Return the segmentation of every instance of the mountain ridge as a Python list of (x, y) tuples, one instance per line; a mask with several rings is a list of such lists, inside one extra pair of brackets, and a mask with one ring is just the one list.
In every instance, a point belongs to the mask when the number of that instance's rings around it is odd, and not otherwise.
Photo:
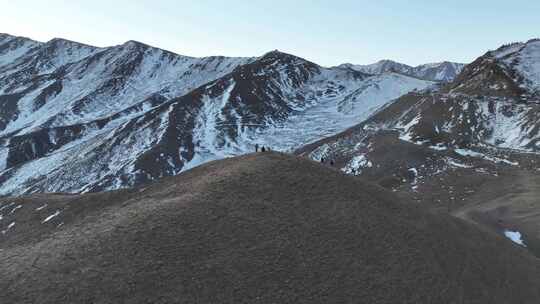
[[(373, 64), (361, 65), (349, 63), (343, 63), (334, 67), (346, 67), (355, 69), (361, 72), (365, 72), (367, 70), (372, 71), (368, 74), (379, 74), (383, 72), (388, 72), (392, 68), (381, 68), (380, 66), (388, 65), (392, 66), (397, 65), (401, 66), (407, 69), (415, 69), (417, 70), (430, 67), (438, 67), (441, 65), (449, 64), (461, 67), (467, 64), (448, 61), (435, 62), (422, 64), (416, 66), (412, 66), (389, 59), (383, 59)], [(0, 35), (14, 39), (25, 39), (36, 43), (43, 44), (55, 41), (56, 40), (69, 42), (98, 49), (102, 49), (131, 44), (138, 44), (147, 47), (157, 49), (177, 55), (192, 58), (203, 58), (224, 57), (226, 56), (215, 55), (200, 57), (179, 54), (177, 52), (164, 49), (136, 40), (129, 40), (123, 43), (111, 46), (98, 47), (87, 43), (82, 43), (72, 40), (56, 37), (44, 42), (21, 36), (16, 36), (5, 33), (0, 33)], [(277, 50), (272, 50), (263, 54), (262, 56), (275, 52), (296, 56), (291, 54)], [(426, 79), (429, 80), (435, 80), (439, 81), (443, 80), (447, 81), (449, 78), (443, 79)], [(254, 58), (252, 57), (232, 57), (235, 58)], [(418, 76), (413, 73), (409, 73), (410, 76)], [(395, 72), (402, 72), (399, 68)]]
[(466, 64), (445, 61), (436, 63), (427, 63), (416, 66), (412, 66), (391, 60), (385, 59), (372, 64), (364, 65), (359, 65), (348, 63), (340, 65), (342, 67), (346, 67), (370, 74), (381, 74), (387, 72), (397, 72), (423, 79), (434, 81), (448, 82), (453, 80), (462, 70)]
[[(433, 83), (398, 74), (370, 75), (348, 69), (326, 68), (296, 56), (276, 51), (269, 52), (260, 57), (244, 58), (216, 57), (195, 58), (183, 56), (135, 42), (128, 42), (117, 46), (96, 49), (57, 40), (36, 46), (14, 62), (0, 67), (0, 100), (4, 101), (0, 110), (0, 194), (12, 194), (45, 191), (96, 191), (129, 186), (175, 174), (209, 160), (251, 152), (254, 145), (269, 140), (278, 149), (292, 149), (301, 143), (313, 140), (353, 125), (359, 117), (366, 117), (380, 106), (409, 91), (428, 87)], [(291, 133), (277, 134), (285, 124), (295, 128), (305, 126), (309, 136)], [(336, 118), (329, 124), (314, 123), (326, 118), (328, 114)]]
[[(517, 52), (506, 51), (504, 62), (487, 54), (466, 67), (451, 83), (441, 83), (390, 71), (375, 75), (362, 72), (346, 66), (326, 68), (297, 56), (273, 50), (258, 57), (235, 58), (222, 56), (198, 58), (184, 56), (133, 41), (107, 48), (94, 48), (58, 39), (38, 46), (22, 45), (27, 53), (20, 55), (17, 45), (6, 47), (0, 41), (0, 56), (22, 56), (0, 68), (0, 195), (53, 191), (79, 192), (109, 190), (136, 185), (181, 172), (211, 160), (229, 157), (253, 151), (255, 145), (267, 145), (277, 150), (292, 151), (302, 146), (342, 132), (388, 108), (399, 108), (401, 96), (424, 96), (423, 104), (432, 98), (458, 101), (452, 110), (458, 111), (466, 101), (459, 96), (473, 92), (468, 101), (485, 92), (493, 100), (485, 102), (488, 117), (489, 104), (502, 104), (495, 99), (505, 97), (507, 92), (521, 101), (535, 96), (535, 70), (523, 69), (522, 62), (535, 62), (534, 56), (522, 57)], [(396, 119), (394, 127), (408, 127), (416, 135), (405, 135), (417, 140), (431, 136), (433, 121), (419, 122), (427, 127), (411, 126), (417, 123), (413, 111)], [(526, 127), (534, 134), (534, 111), (527, 110), (529, 106), (515, 106)], [(478, 140), (477, 133), (462, 136), (463, 122), (451, 121), (457, 125), (448, 138), (462, 137), (461, 142)], [(511, 120), (502, 114), (480, 129), (489, 129)], [(536, 40), (523, 44), (535, 55)], [(507, 139), (506, 148), (527, 137)], [(505, 130), (498, 128), (496, 141), (502, 140)], [(527, 145), (534, 150), (537, 139), (533, 136)], [(508, 84), (515, 84), (519, 91), (508, 91)], [(508, 113), (507, 106), (502, 106), (495, 111)], [(483, 92), (475, 89), (475, 78)], [(496, 82), (485, 85), (490, 78)], [(486, 67), (476, 71), (476, 66)]]

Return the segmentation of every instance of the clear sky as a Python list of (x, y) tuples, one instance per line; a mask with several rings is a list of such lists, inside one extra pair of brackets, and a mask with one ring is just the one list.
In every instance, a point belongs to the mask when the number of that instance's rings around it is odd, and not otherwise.
[(331, 1), (307, 0), (222, 0), (175, 0), (67, 0), (0, 0), (0, 32), (24, 36), (43, 41), (59, 37), (99, 46), (118, 45), (128, 40), (136, 40), (185, 55), (198, 56), (216, 55), (235, 56), (256, 56), (275, 49), (294, 54), (326, 66), (347, 62), (365, 64), (382, 59), (392, 59), (413, 65), (446, 60), (469, 62), (487, 51), (507, 42), (521, 41), (540, 36), (540, 0), (452, 0), (398, 0), (335, 0)]

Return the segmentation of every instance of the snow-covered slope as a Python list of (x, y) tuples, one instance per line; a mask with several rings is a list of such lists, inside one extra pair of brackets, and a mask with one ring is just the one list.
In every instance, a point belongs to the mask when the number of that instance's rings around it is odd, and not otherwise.
[(454, 80), (457, 75), (462, 71), (466, 64), (450, 62), (445, 61), (445, 62), (425, 64), (417, 66), (413, 70), (412, 75), (424, 79), (428, 79), (437, 81), (448, 82)]
[(10, 35), (0, 33), (0, 67), (2, 67), (9, 63), (14, 62), (30, 50), (40, 44), (39, 42), (31, 40), (27, 38), (10, 36)]
[(516, 81), (520, 82), (521, 86), (537, 93), (540, 93), (540, 39), (534, 39), (524, 43), (517, 43), (500, 49), (490, 54), (499, 60), (499, 62), (515, 72), (514, 76)]
[(382, 60), (376, 63), (368, 65), (361, 65), (345, 64), (340, 66), (347, 67), (369, 74), (381, 74), (387, 72), (394, 72), (432, 81), (448, 82), (453, 80), (462, 70), (464, 68), (465, 64), (450, 62), (431, 63), (420, 65), (415, 67), (389, 60)]
[(175, 174), (207, 161), (252, 151), (254, 144), (269, 145), (277, 149), (294, 149), (303, 144), (343, 130), (361, 121), (386, 103), (412, 90), (423, 89), (434, 83), (396, 73), (389, 73), (373, 76), (347, 68), (324, 68), (300, 58), (275, 51), (258, 58), (231, 58), (221, 57), (195, 58), (182, 56), (133, 41), (115, 47), (97, 48), (59, 39), (45, 43), (30, 42), (25, 52), (14, 46), (12, 52), (3, 52), (4, 58), (13, 58), (0, 65), (0, 194), (16, 194), (43, 191), (92, 191), (121, 188)]
[(383, 113), (379, 113), (370, 119), (373, 125), (388, 129), (400, 129), (402, 139), (412, 142), (425, 144), (433, 146), (460, 147), (466, 147), (478, 145), (488, 145), (496, 147), (529, 151), (540, 151), (540, 104), (532, 103), (523, 103), (508, 98), (497, 96), (485, 96), (481, 97), (451, 93), (431, 92), (408, 98), (404, 98), (397, 103), (390, 106)]
[[(2, 85), (3, 97), (7, 99), (12, 112), (2, 117), (5, 127), (0, 126), (1, 134), (17, 133), (21, 135), (44, 127), (58, 127), (89, 122), (106, 117), (144, 103), (148, 99), (166, 99), (182, 95), (205, 83), (229, 73), (237, 66), (253, 60), (249, 58), (222, 58), (218, 57), (196, 58), (181, 56), (132, 41), (119, 46), (102, 49), (93, 48), (66, 41), (55, 39), (33, 49), (18, 61), (8, 64), (0, 78)], [(23, 75), (18, 78), (13, 75)]]
[[(359, 164), (358, 159), (363, 159), (362, 164), (368, 164), (367, 153), (376, 142), (373, 138), (381, 138), (385, 144), (380, 146), (387, 152), (402, 147), (404, 143), (413, 144), (431, 152), (417, 159), (407, 159), (404, 155), (400, 161), (407, 163), (412, 162), (425, 168), (430, 167), (434, 173), (445, 167), (459, 166), (458, 162), (449, 158), (446, 151), (467, 151), (466, 155), (506, 165), (520, 165), (516, 162), (509, 161), (504, 157), (492, 155), (527, 154), (536, 155), (540, 150), (540, 98), (538, 83), (538, 67), (540, 63), (540, 40), (531, 40), (526, 43), (511, 44), (489, 52), (464, 68), (461, 74), (452, 82), (442, 87), (433, 87), (429, 90), (408, 94), (389, 104), (362, 123), (338, 135), (310, 145), (300, 151), (316, 159), (329, 155), (344, 162), (344, 171), (352, 172), (351, 166), (356, 168), (358, 174), (363, 169), (353, 164)], [(388, 134), (397, 134), (393, 140)]]
[(534, 102), (540, 100), (540, 40), (534, 39), (524, 43), (515, 43), (503, 46), (496, 50), (488, 52), (466, 67), (451, 85), (451, 92), (456, 93), (462, 93), (472, 95), (479, 95), (500, 96), (513, 99), (520, 99), (525, 102)]
[[(272, 90), (267, 92), (268, 83), (249, 82), (247, 91), (246, 84), (231, 81), (225, 93), (219, 96), (217, 101), (205, 102), (203, 116), (199, 118), (202, 134), (198, 134), (195, 141), (195, 157), (188, 167), (198, 164), (200, 159), (216, 159), (253, 150), (254, 144), (267, 145), (275, 149), (287, 151), (321, 138), (335, 134), (352, 126), (368, 117), (382, 106), (407, 92), (428, 87), (433, 83), (393, 73), (369, 77), (347, 69), (325, 69), (318, 67), (310, 71), (317, 72), (297, 85), (283, 85), (287, 77), (279, 77), (280, 81), (271, 85)], [(266, 116), (259, 116), (257, 108), (250, 112), (242, 112), (247, 106), (242, 105), (243, 101), (257, 100), (262, 97), (267, 100), (278, 101), (265, 111)], [(237, 104), (230, 105), (230, 101), (237, 101)], [(208, 127), (209, 120), (213, 127)], [(277, 109), (275, 113), (268, 115)]]
[[(280, 150), (290, 150), (322, 138), (336, 134), (366, 119), (372, 114), (391, 101), (408, 92), (425, 88), (432, 83), (394, 73), (386, 73), (365, 79), (361, 84), (351, 85), (337, 84), (342, 85), (346, 88), (330, 94), (324, 94), (318, 100), (303, 111), (295, 112), (286, 120), (271, 127), (248, 133), (249, 141), (255, 143), (266, 143)], [(334, 86), (322, 80), (316, 81), (308, 87), (312, 90), (321, 92), (324, 86)], [(326, 73), (336, 73), (336, 71), (326, 71)]]

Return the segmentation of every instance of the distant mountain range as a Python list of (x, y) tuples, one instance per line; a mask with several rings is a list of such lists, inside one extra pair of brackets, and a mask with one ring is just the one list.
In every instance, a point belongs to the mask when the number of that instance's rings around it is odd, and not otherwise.
[[(39, 192), (83, 192), (122, 188), (177, 174), (207, 161), (246, 153), (254, 150), (256, 144), (265, 145), (278, 150), (290, 151), (339, 133), (364, 121), (376, 121), (373, 116), (397, 107), (411, 96), (426, 99), (443, 94), (449, 98), (466, 95), (475, 79), (498, 73), (500, 69), (487, 70), (485, 76), (478, 76), (478, 68), (488, 66), (494, 59), (488, 54), (463, 70), (462, 64), (446, 63), (426, 65), (410, 69), (397, 63), (383, 62), (367, 67), (348, 65), (326, 68), (296, 56), (274, 50), (260, 57), (242, 58), (218, 57), (195, 58), (184, 56), (133, 41), (113, 47), (99, 48), (57, 38), (45, 43), (24, 38), (0, 34), (0, 195)], [(534, 65), (524, 64), (522, 57), (534, 63), (537, 58), (527, 50), (535, 45), (535, 41), (525, 44), (513, 45), (501, 61), (495, 65), (509, 75), (500, 82), (490, 83), (482, 80), (476, 91), (480, 94), (486, 91), (511, 91), (517, 99), (534, 100), (535, 94)], [(413, 115), (403, 113), (384, 124), (413, 126), (408, 118)], [(535, 135), (531, 135), (527, 144), (521, 140), (523, 148), (535, 149)]]
[(347, 67), (362, 72), (370, 74), (380, 74), (388, 72), (394, 72), (412, 76), (417, 78), (435, 81), (447, 82), (451, 81), (462, 71), (466, 64), (445, 61), (445, 62), (425, 64), (414, 67), (390, 60), (382, 60), (374, 64), (366, 65), (343, 64), (341, 67)]
[(325, 68), (295, 56), (275, 51), (254, 58), (235, 58), (219, 57), (195, 58), (183, 56), (133, 41), (115, 47), (99, 48), (57, 38), (45, 43), (2, 34), (0, 41), (0, 194), (16, 194), (40, 191), (92, 191), (120, 188), (175, 174), (207, 161), (252, 151), (255, 144), (267, 144), (276, 149), (291, 149), (341, 131), (366, 118), (381, 106), (410, 91), (425, 89), (435, 83), (394, 72), (370, 75), (345, 67)]

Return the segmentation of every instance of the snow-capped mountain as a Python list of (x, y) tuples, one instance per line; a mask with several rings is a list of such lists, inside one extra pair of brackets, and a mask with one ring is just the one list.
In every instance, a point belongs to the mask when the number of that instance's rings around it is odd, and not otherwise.
[(341, 65), (342, 67), (346, 67), (369, 74), (380, 74), (388, 72), (396, 72), (404, 74), (408, 73), (412, 70), (411, 66), (390, 60), (381, 60), (375, 63), (366, 65), (356, 65), (348, 63)]
[(212, 57), (199, 59), (181, 56), (132, 41), (111, 48), (99, 49), (59, 39), (55, 39), (44, 44), (40, 44), (33, 48), (21, 58), (1, 67), (0, 92), (12, 99), (17, 100), (18, 107), (9, 115), (3, 115), (2, 120), (12, 121), (0, 133), (1, 134), (30, 132), (43, 126), (54, 127), (90, 122), (116, 113), (137, 105), (150, 98), (172, 98), (186, 93), (203, 84), (232, 71), (235, 67), (253, 59), (247, 58), (226, 58)]
[(465, 64), (450, 62), (444, 61), (446, 62), (424, 64), (415, 67), (389, 60), (382, 60), (376, 63), (368, 65), (361, 65), (345, 64), (340, 66), (344, 67), (348, 67), (364, 73), (373, 74), (382, 74), (388, 72), (395, 72), (431, 81), (448, 82), (453, 80), (462, 70), (465, 66)]
[(535, 101), (540, 93), (540, 39), (534, 39), (524, 43), (514, 43), (500, 47), (499, 49), (489, 52), (476, 60), (464, 69), (463, 73), (457, 78), (452, 87), (452, 92), (456, 92), (479, 95), (480, 94), (501, 96), (521, 99), (524, 101)]
[(115, 47), (99, 48), (59, 39), (43, 43), (24, 38), (1, 35), (0, 47), (0, 194), (17, 194), (42, 191), (93, 191), (125, 187), (172, 175), (207, 161), (252, 151), (255, 143), (285, 150), (297, 148), (301, 145), (341, 131), (361, 121), (391, 100), (411, 91), (425, 89), (434, 83), (398, 73), (370, 75), (345, 67), (325, 68), (295, 56), (275, 51), (256, 58), (236, 58), (218, 57), (196, 58), (183, 56), (133, 41)]
[[(376, 144), (371, 140), (383, 134), (393, 133), (401, 141), (423, 147), (436, 153), (443, 151), (455, 151), (462, 156), (470, 156), (499, 163), (514, 165), (519, 164), (504, 158), (509, 153), (536, 153), (540, 150), (540, 40), (536, 39), (523, 43), (510, 44), (489, 52), (464, 68), (461, 74), (452, 82), (442, 87), (433, 87), (429, 90), (408, 94), (387, 105), (364, 122), (336, 136), (311, 145), (301, 151), (315, 159), (329, 155), (343, 160), (345, 171), (353, 172), (374, 163), (366, 154)], [(421, 162), (438, 159), (446, 166), (457, 163), (443, 155), (423, 157)], [(385, 149), (392, 149), (398, 146), (398, 141), (386, 139)], [(439, 166), (433, 167), (436, 172), (442, 170)]]

